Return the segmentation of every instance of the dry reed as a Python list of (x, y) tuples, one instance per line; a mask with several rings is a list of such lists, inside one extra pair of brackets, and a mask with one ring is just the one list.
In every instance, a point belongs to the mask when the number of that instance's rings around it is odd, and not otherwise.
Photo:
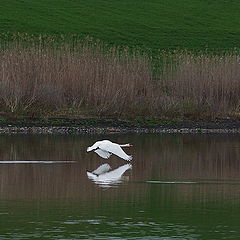
[(171, 59), (162, 65), (162, 70), (157, 79), (153, 79), (150, 58), (140, 54), (132, 54), (126, 51), (120, 52), (113, 48), (109, 52), (104, 51), (98, 46), (80, 45), (74, 49), (67, 46), (56, 48), (51, 48), (39, 46), (23, 48), (18, 45), (13, 45), (0, 51), (0, 106), (3, 111), (43, 114), (67, 111), (67, 116), (71, 117), (70, 109), (76, 113), (103, 116), (118, 116), (132, 117), (136, 116), (155, 117), (171, 116), (176, 117), (193, 115), (191, 116), (209, 115), (214, 116), (238, 113), (240, 105), (240, 58), (238, 54), (231, 54), (220, 56), (195, 55), (186, 53), (160, 57)]

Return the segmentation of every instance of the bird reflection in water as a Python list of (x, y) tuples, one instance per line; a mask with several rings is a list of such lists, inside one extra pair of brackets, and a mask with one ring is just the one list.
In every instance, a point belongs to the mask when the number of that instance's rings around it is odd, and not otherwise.
[(91, 172), (87, 171), (87, 175), (89, 179), (90, 179), (100, 186), (101, 187), (109, 187), (116, 186), (116, 185), (128, 180), (129, 180), (129, 177), (127, 176), (123, 176), (124, 173), (128, 170), (132, 168), (132, 165), (130, 164), (126, 164), (119, 167), (115, 169), (110, 171), (111, 168), (109, 164), (105, 163), (105, 164), (100, 165), (97, 169)]

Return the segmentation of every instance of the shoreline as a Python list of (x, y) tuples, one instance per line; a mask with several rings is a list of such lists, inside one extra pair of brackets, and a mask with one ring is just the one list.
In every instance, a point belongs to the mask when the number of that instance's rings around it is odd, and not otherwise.
[(236, 119), (235, 120), (229, 119), (209, 121), (180, 121), (176, 122), (166, 121), (161, 123), (148, 124), (144, 123), (138, 124), (131, 122), (122, 121), (116, 120), (117, 121), (102, 120), (98, 120), (94, 122), (88, 119), (80, 120), (69, 120), (64, 119), (61, 123), (52, 122), (38, 123), (31, 122), (27, 123), (16, 123), (12, 122), (0, 124), (0, 135), (9, 134), (36, 134), (43, 135), (47, 134), (52, 135), (87, 134), (125, 134), (129, 133), (144, 134), (172, 134), (177, 133), (188, 134), (207, 134), (211, 133), (226, 134), (236, 134), (240, 133), (240, 120)]

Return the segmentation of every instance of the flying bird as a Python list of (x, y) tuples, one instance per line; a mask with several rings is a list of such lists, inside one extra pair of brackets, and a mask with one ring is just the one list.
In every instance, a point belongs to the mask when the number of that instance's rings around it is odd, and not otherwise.
[(98, 141), (92, 145), (93, 146), (87, 148), (87, 152), (93, 151), (99, 155), (101, 157), (107, 159), (113, 154), (114, 154), (123, 159), (128, 161), (132, 160), (132, 156), (127, 155), (123, 150), (122, 147), (131, 147), (132, 145), (128, 143), (129, 144), (120, 144), (114, 143), (108, 140), (101, 140), (103, 141)]

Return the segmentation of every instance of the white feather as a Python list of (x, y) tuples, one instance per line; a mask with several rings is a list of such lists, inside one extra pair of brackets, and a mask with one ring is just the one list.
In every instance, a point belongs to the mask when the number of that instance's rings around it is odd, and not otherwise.
[(104, 140), (102, 141), (98, 141), (90, 147), (87, 148), (87, 152), (94, 150), (98, 155), (104, 158), (109, 158), (111, 154), (114, 154), (123, 159), (128, 161), (132, 160), (132, 156), (127, 155), (123, 150), (121, 147), (122, 146), (130, 146), (129, 144), (119, 145), (121, 144), (114, 143), (108, 140)]
[(111, 153), (108, 152), (101, 149), (98, 149), (93, 152), (97, 153), (100, 157), (107, 159), (111, 156)]
[(132, 160), (132, 157), (126, 154), (118, 144), (114, 143), (109, 144), (109, 143), (107, 144), (103, 144), (105, 145), (100, 148), (102, 149), (109, 152), (114, 154), (121, 158), (123, 158), (123, 159), (128, 161)]

